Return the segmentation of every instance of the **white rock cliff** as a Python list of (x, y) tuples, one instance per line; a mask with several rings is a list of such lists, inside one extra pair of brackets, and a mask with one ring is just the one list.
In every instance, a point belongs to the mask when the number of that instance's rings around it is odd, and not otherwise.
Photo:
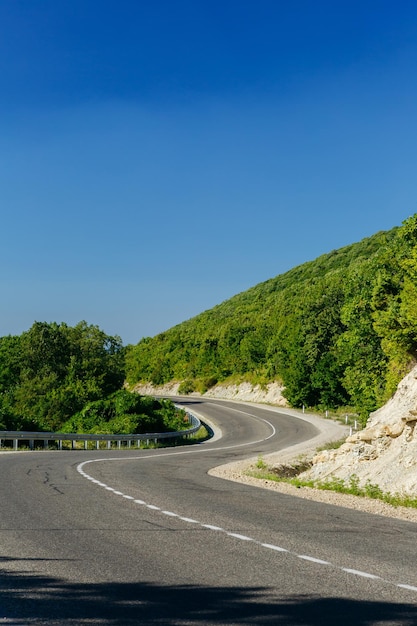
[(400, 383), (395, 394), (383, 407), (371, 414), (365, 429), (348, 437), (343, 445), (337, 450), (323, 451), (314, 457), (312, 468), (302, 474), (302, 478), (324, 481), (332, 477), (337, 477), (348, 481), (354, 475), (358, 477), (361, 486), (369, 482), (378, 486), (386, 492), (417, 496), (417, 365), (409, 373)]

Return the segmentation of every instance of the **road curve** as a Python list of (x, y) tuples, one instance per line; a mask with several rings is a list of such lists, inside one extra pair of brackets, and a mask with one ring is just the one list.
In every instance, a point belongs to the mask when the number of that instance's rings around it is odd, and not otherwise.
[(155, 450), (6, 453), (0, 455), (0, 546), (0, 624), (75, 624), (126, 625), (130, 624), (199, 625), (367, 625), (417, 625), (416, 524), (306, 500), (215, 478), (207, 473), (212, 466), (285, 448), (318, 435), (315, 426), (290, 414), (253, 405), (188, 398), (188, 407), (213, 422), (222, 433), (222, 438), (196, 446)]

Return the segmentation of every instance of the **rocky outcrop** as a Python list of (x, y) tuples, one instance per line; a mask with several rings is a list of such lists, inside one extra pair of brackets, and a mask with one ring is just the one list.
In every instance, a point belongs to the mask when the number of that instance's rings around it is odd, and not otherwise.
[(382, 407), (371, 415), (365, 429), (348, 437), (343, 445), (336, 450), (323, 451), (314, 457), (312, 468), (302, 474), (302, 478), (324, 481), (334, 477), (348, 481), (353, 475), (357, 476), (362, 485), (368, 482), (379, 486), (383, 491), (417, 496), (417, 365), (400, 383), (394, 396)]
[[(245, 382), (234, 385), (223, 385), (219, 384), (209, 389), (202, 397), (236, 400), (272, 404), (278, 406), (289, 406), (282, 393), (284, 387), (276, 381), (263, 386)], [(150, 383), (138, 385), (134, 386), (134, 391), (146, 395), (163, 395), (172, 396), (181, 395), (178, 391), (180, 384), (179, 382), (173, 382), (162, 386), (155, 386)], [(190, 393), (189, 396), (198, 396), (202, 394)]]
[(217, 385), (207, 391), (203, 396), (206, 397), (237, 400), (260, 403), (272, 404), (276, 406), (288, 406), (288, 403), (282, 394), (283, 390), (283, 386), (276, 382), (268, 384), (264, 386), (258, 385), (253, 385), (250, 383), (247, 382), (234, 385)]

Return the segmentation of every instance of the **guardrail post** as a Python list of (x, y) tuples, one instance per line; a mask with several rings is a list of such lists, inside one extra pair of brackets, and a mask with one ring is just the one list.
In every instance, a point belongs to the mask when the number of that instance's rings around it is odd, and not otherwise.
[(107, 449), (110, 449), (111, 447), (111, 442), (109, 439), (107, 442)]
[(18, 439), (14, 439), (13, 442), (13, 448), (14, 450), (18, 450)]
[(99, 441), (97, 438), (96, 443), (96, 448), (98, 451), (99, 447)]

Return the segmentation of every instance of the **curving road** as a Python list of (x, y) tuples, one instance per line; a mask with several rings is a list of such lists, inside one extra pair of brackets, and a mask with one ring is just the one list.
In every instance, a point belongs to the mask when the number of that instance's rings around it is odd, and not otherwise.
[(197, 446), (156, 450), (5, 453), (0, 455), (0, 567), (0, 624), (177, 625), (289, 625), (319, 626), (417, 625), (417, 525), (411, 523), (293, 497), (209, 476), (207, 470), (219, 464), (282, 449), (318, 435), (315, 426), (292, 415), (252, 405), (188, 398), (187, 405), (221, 429), (223, 437)]

